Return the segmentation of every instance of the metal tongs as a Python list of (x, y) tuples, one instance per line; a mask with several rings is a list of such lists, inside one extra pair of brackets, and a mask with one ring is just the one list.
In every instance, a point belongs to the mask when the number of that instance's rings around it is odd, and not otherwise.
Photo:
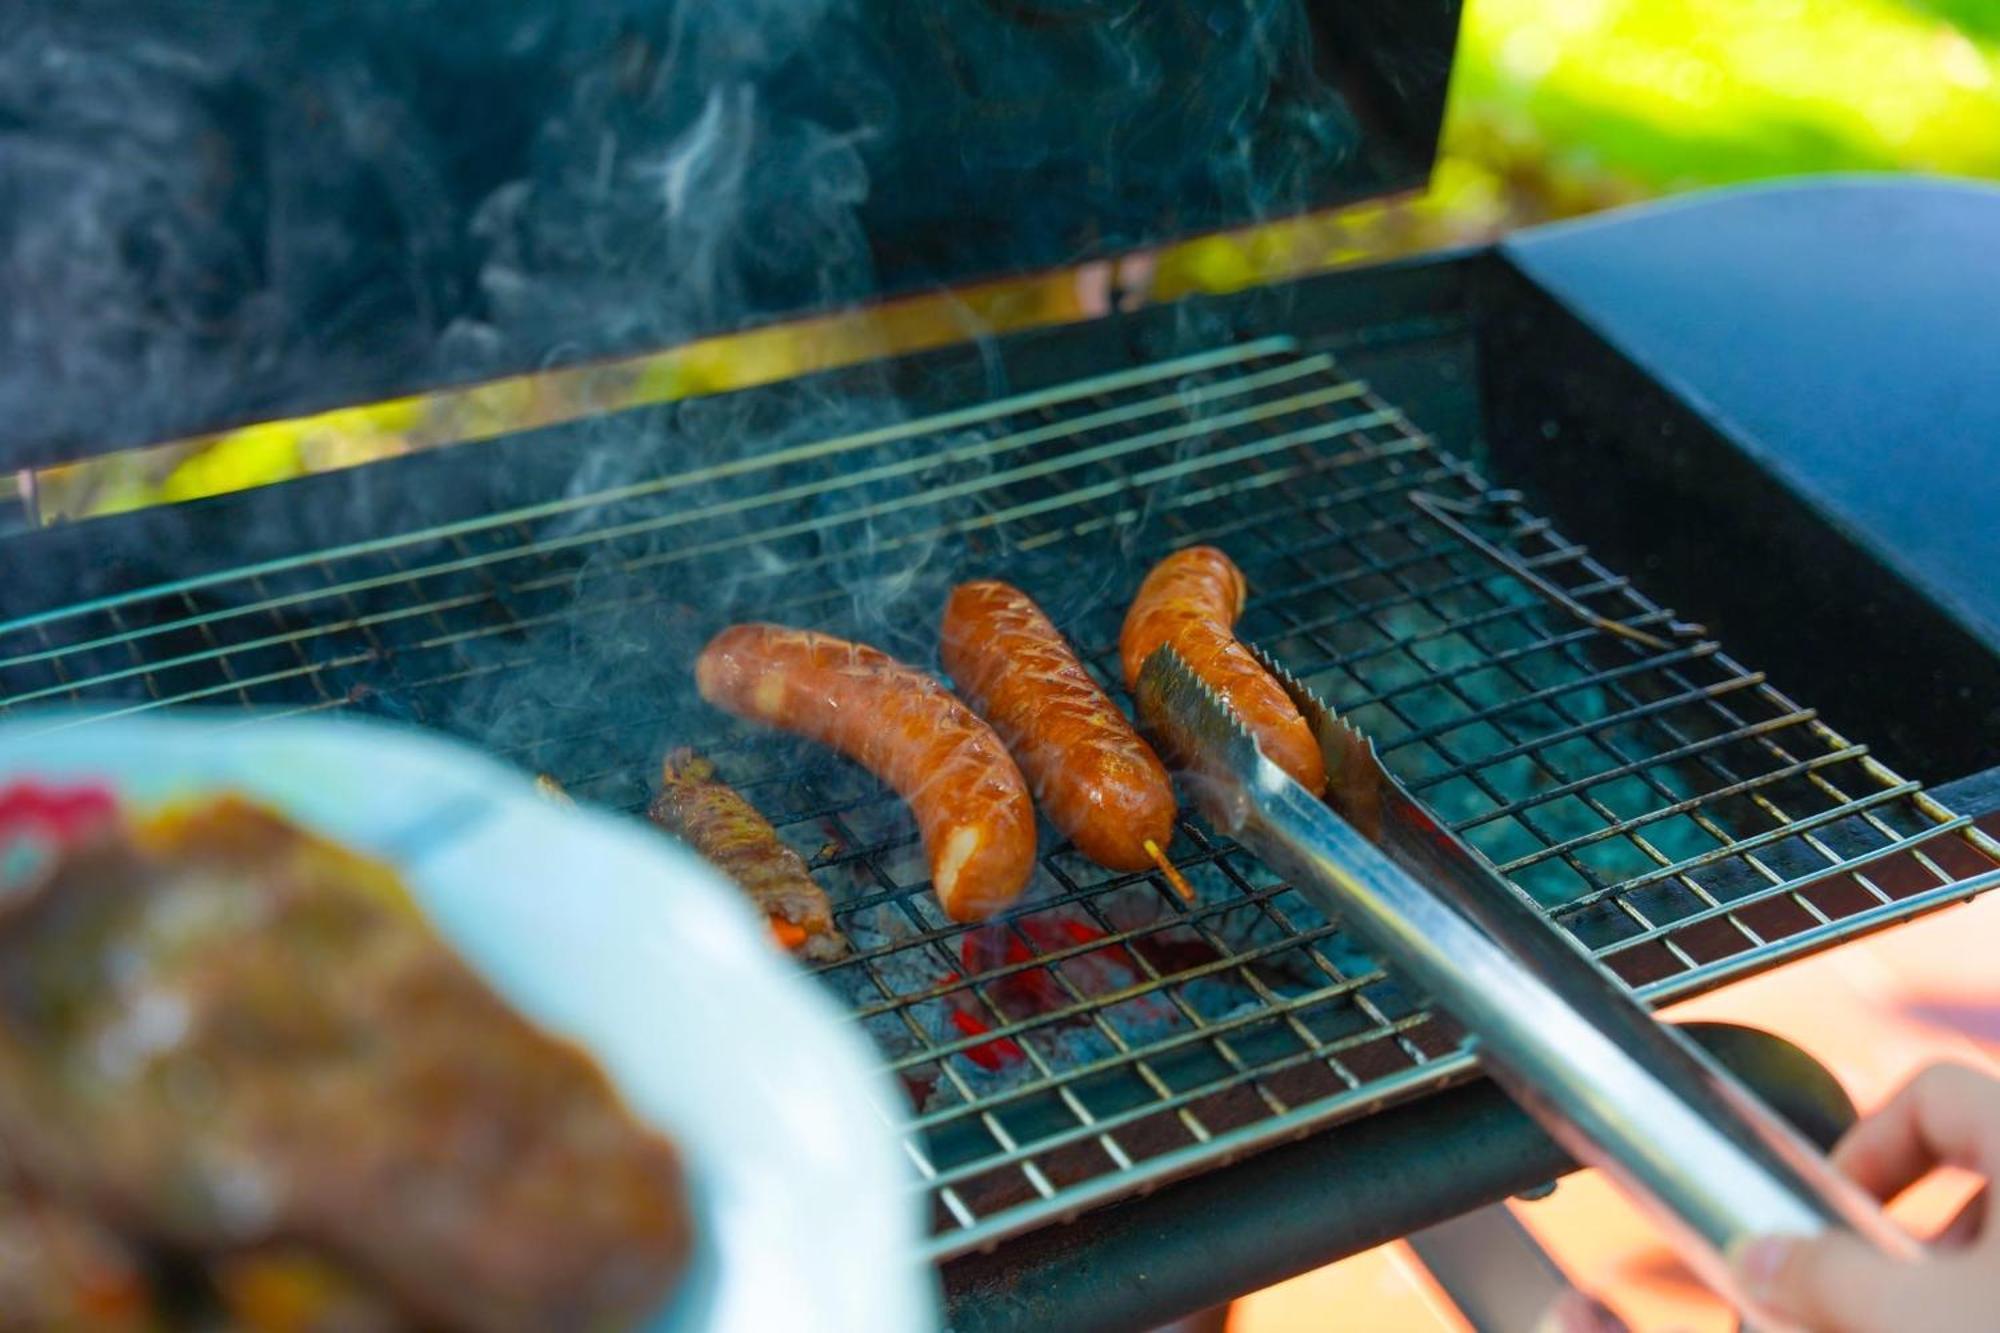
[(1485, 1070), (1574, 1158), (1604, 1171), (1658, 1223), (1697, 1273), (1762, 1329), (1786, 1328), (1737, 1289), (1723, 1256), (1738, 1242), (1762, 1234), (1810, 1235), (1845, 1227), (1894, 1256), (1916, 1258), (1919, 1247), (1814, 1148), (1729, 1073), (1676, 1030), (1655, 1020), (1629, 990), (1420, 804), (1381, 764), (1370, 741), (1260, 650), (1251, 651), (1284, 687), (1314, 732), (1327, 763), (1331, 807), (1265, 757), (1235, 712), (1168, 645), (1149, 657), (1137, 685), (1138, 712), (1188, 779), (1191, 793), (1209, 821), (1287, 875), (1323, 911), (1347, 924), (1397, 972), (1469, 1031)]

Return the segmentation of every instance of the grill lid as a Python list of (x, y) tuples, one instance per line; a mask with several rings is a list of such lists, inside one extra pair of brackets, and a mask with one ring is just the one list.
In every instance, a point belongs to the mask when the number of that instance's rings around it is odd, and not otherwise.
[(48, 9), (0, 26), (0, 289), (19, 318), (0, 323), (0, 467), (17, 467), (448, 383), (660, 346), (780, 316), (984, 276), (1042, 268), (1424, 183), (1436, 146), (1460, 0), (736, 0), (505, 1), (479, 6), (159, 6), (122, 3)]

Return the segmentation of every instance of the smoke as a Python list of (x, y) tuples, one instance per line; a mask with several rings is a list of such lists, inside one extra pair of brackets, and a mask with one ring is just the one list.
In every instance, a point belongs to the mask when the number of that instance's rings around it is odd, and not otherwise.
[(1157, 6), (1073, 0), (968, 0), (941, 8), (864, 0), (514, 0), (303, 6), (271, 0), (176, 6), (100, 1), (9, 6), (0, 16), (0, 387), (15, 438), (96, 447), (420, 385), (630, 350), (983, 271), (1037, 267), (1300, 206), (1351, 158), (1359, 136), (1344, 103), (1314, 75), (1301, 0), (1182, 0)]
[(432, 311), (448, 301), (449, 273), (431, 261), (450, 246), (450, 214), (436, 168), (402, 98), (353, 50), (329, 49), (316, 86), (284, 97), (262, 95), (250, 73), (262, 58), (253, 25), (237, 28), (214, 8), (176, 9), (171, 34), (104, 19), (94, 8), (28, 5), (0, 14), (0, 398), (12, 440), (54, 439), (86, 450), (153, 439), (184, 423), (225, 419), (362, 377), (368, 364), (427, 355), (420, 328), (400, 319), (367, 336), (382, 311)]
[[(1302, 205), (1354, 150), (1353, 119), (1312, 73), (1302, 0), (964, 0), (940, 7), (878, 0), (507, 0), (303, 6), (279, 0), (169, 7), (133, 2), (10, 6), (0, 18), (0, 466), (10, 440), (96, 449), (425, 385), (656, 347), (984, 270), (1042, 266)], [(988, 485), (1049, 451), (988, 451), (1021, 422), (991, 420), (920, 432), (888, 369), (869, 368), (613, 416), (444, 459), (369, 470), (222, 540), (258, 552), (296, 550), (513, 503), (568, 497), (570, 504), (473, 544), (506, 560), (468, 568), (465, 544), (424, 546), (333, 570), (344, 581), (414, 570), (418, 579), (264, 611), (245, 634), (304, 633), (325, 619), (395, 618), (300, 644), (306, 654), (341, 648), (364, 664), (315, 687), (463, 732), (536, 766), (646, 779), (636, 760), (705, 720), (688, 698), (687, 662), (704, 637), (732, 617), (789, 619), (855, 635), (928, 664), (945, 589), (973, 572), (1014, 576), (1095, 641), (1113, 621), (1144, 518), (1173, 495), (1171, 483), (1106, 503), (1138, 514), (1093, 536), (1093, 562), (991, 517), (1010, 503), (1106, 475), (1100, 470)], [(1180, 312), (1159, 355), (1229, 336), (1209, 315)], [(267, 597), (249, 586), (203, 592), (199, 611)], [(193, 550), (151, 549), (143, 558), (170, 574)], [(1005, 358), (988, 353), (989, 389), (1007, 391)], [(416, 596), (443, 608), (402, 615)]]
[[(477, 310), (453, 321), (442, 349), (445, 358), (512, 368), (526, 359), (564, 360), (613, 348), (663, 346), (793, 309), (838, 305), (869, 291), (873, 269), (857, 211), (869, 192), (859, 144), (869, 135), (894, 131), (883, 119), (839, 125), (786, 107), (783, 92), (849, 7), (829, 0), (761, 0), (755, 2), (583, 7), (564, 36), (565, 47), (597, 54), (582, 63), (534, 133), (524, 174), (487, 194), (472, 214), (469, 231), (479, 257)], [(862, 75), (840, 92), (847, 102), (869, 95)]]
[[(89, 452), (299, 407), (333, 405), (422, 384), (666, 343), (804, 306), (840, 304), (867, 292), (872, 266), (855, 214), (869, 181), (855, 142), (866, 130), (789, 109), (773, 93), (837, 16), (833, 3), (643, 3), (297, 6), (275, 1), (221, 5), (11, 5), (0, 17), (0, 389), (12, 441), (55, 441), (63, 452)], [(865, 94), (857, 81), (834, 104)]]

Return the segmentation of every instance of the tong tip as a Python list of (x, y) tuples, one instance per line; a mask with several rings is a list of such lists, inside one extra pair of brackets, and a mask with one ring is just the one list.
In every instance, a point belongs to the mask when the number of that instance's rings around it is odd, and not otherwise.
[(1198, 675), (1170, 643), (1155, 650), (1145, 661), (1134, 694), (1140, 717), (1184, 760), (1200, 747), (1211, 748), (1237, 760), (1247, 760), (1257, 754), (1254, 738), (1229, 703)]
[(1372, 840), (1380, 828), (1384, 771), (1372, 741), (1259, 645), (1245, 644), (1254, 658), (1282, 687), (1312, 731), (1328, 771), (1327, 799), (1338, 811)]
[(1235, 830), (1245, 814), (1240, 797), (1246, 781), (1266, 763), (1250, 732), (1227, 702), (1202, 680), (1171, 645), (1162, 645), (1147, 658), (1133, 692), (1139, 718), (1160, 747), (1166, 760), (1192, 779), (1193, 794), (1211, 820), (1224, 830)]

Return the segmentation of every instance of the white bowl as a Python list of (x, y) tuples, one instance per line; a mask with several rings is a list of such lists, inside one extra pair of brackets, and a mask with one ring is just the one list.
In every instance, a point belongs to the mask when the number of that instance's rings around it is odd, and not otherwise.
[(851, 1022), (777, 951), (743, 897), (696, 857), (630, 819), (548, 803), (523, 775), (437, 734), (353, 719), (275, 719), (245, 726), (241, 712), (99, 719), (67, 713), (18, 716), (0, 725), (0, 785), (23, 777), (64, 783), (98, 779), (137, 806), (175, 797), (236, 790), (347, 846), (394, 863), (440, 932), (522, 1014), (590, 1049), (639, 1115), (672, 1136), (688, 1163), (700, 1236), (693, 1268), (668, 1308), (647, 1326), (656, 1333), (784, 1329), (898, 1333), (936, 1326), (935, 1282), (917, 1256), (923, 1218), (894, 1127), (905, 1106)]

